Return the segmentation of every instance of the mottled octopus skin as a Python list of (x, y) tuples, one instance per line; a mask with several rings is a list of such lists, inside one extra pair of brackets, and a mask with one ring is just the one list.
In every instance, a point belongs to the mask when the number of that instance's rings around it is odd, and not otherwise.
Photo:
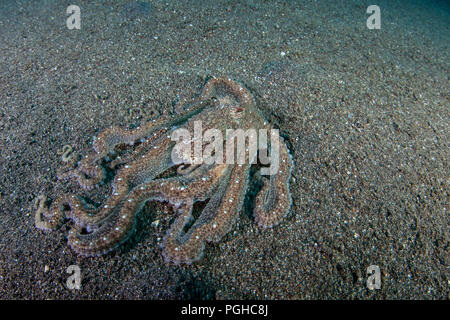
[[(218, 164), (183, 165), (177, 168), (176, 175), (169, 178), (157, 178), (161, 173), (175, 166), (171, 158), (171, 152), (175, 144), (171, 139), (171, 133), (179, 127), (193, 132), (194, 121), (202, 121), (204, 131), (213, 128), (223, 131), (227, 129), (273, 129), (259, 113), (252, 95), (240, 84), (225, 78), (211, 78), (205, 85), (196, 103), (184, 113), (175, 118), (160, 118), (131, 131), (116, 127), (106, 129), (95, 138), (93, 144), (94, 151), (79, 162), (75, 168), (59, 175), (60, 179), (77, 181), (81, 187), (90, 190), (105, 179), (105, 163), (116, 172), (113, 182), (111, 195), (99, 209), (90, 208), (76, 195), (66, 194), (55, 200), (48, 210), (44, 204), (46, 198), (39, 198), (35, 219), (36, 227), (45, 230), (57, 229), (66, 218), (72, 220), (73, 224), (68, 237), (69, 244), (74, 251), (85, 256), (94, 256), (106, 253), (116, 248), (130, 237), (136, 226), (136, 216), (148, 201), (164, 201), (173, 206), (177, 215), (162, 243), (162, 255), (168, 262), (189, 264), (201, 258), (206, 242), (217, 242), (232, 229), (239, 216), (249, 184), (249, 174), (252, 161), (247, 154), (245, 164)], [(255, 221), (260, 227), (269, 228), (275, 226), (285, 217), (291, 207), (291, 197), (289, 189), (292, 161), (285, 143), (280, 137), (279, 168), (277, 173), (264, 178), (263, 186), (256, 196), (254, 213)], [(192, 209), (195, 201), (209, 201), (199, 216), (188, 230), (184, 230), (187, 224), (193, 222)], [(130, 153), (123, 155), (123, 149), (131, 149)]]

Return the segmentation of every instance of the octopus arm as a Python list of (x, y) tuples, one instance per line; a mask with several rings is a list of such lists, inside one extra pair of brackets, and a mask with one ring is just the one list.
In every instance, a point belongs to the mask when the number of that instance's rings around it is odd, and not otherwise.
[(167, 261), (170, 261), (176, 264), (183, 263), (190, 264), (200, 259), (203, 255), (206, 242), (217, 242), (232, 229), (243, 205), (244, 197), (248, 182), (248, 165), (237, 165), (229, 168), (229, 172), (224, 176), (212, 195), (199, 217), (187, 232), (184, 231), (185, 227), (192, 219), (192, 203), (188, 202), (185, 206), (180, 207), (179, 211), (180, 215), (172, 226), (164, 240), (163, 249), (163, 255)]
[(254, 213), (255, 221), (259, 226), (266, 228), (270, 228), (277, 225), (287, 214), (292, 203), (289, 187), (289, 181), (291, 176), (292, 160), (288, 150), (285, 144), (281, 142), (279, 153), (280, 154), (279, 169), (276, 174), (271, 175), (269, 179), (264, 179), (264, 185), (256, 197)]
[(45, 230), (47, 231), (57, 229), (61, 225), (65, 218), (71, 218), (72, 215), (86, 217), (87, 220), (90, 215), (90, 210), (85, 210), (86, 206), (76, 195), (66, 194), (55, 200), (49, 208), (45, 208), (45, 204), (47, 197), (43, 195), (38, 197), (36, 201), (36, 205), (37, 209), (35, 215), (35, 224), (38, 229)]

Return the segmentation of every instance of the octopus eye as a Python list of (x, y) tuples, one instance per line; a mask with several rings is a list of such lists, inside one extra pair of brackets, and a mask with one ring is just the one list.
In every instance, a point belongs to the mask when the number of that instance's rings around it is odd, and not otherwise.
[(214, 103), (217, 102), (218, 98), (217, 100), (217, 97), (214, 96), (209, 99)]

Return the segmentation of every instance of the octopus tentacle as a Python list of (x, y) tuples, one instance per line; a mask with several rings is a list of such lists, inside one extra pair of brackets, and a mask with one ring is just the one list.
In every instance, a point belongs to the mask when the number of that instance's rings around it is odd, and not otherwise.
[(177, 174), (181, 175), (185, 175), (190, 173), (194, 170), (196, 169), (201, 165), (185, 165), (183, 164), (177, 168)]
[[(94, 152), (84, 158), (80, 163), (77, 169), (61, 174), (57, 177), (62, 180), (67, 179), (76, 179), (80, 186), (87, 190), (91, 190), (103, 180), (105, 176), (105, 169), (97, 163), (109, 155), (107, 154), (114, 154), (117, 146), (122, 145), (133, 145), (139, 141), (151, 140), (143, 145), (142, 149), (151, 144), (155, 140), (155, 136), (157, 137), (166, 132), (168, 127), (172, 127), (184, 122), (191, 117), (210, 105), (210, 101), (203, 99), (192, 104), (191, 108), (186, 110), (184, 114), (175, 119), (171, 119), (166, 116), (160, 118), (149, 122), (140, 127), (133, 130), (128, 130), (118, 127), (112, 127), (105, 130), (95, 138), (93, 144)], [(120, 160), (116, 160), (113, 164), (114, 166), (120, 163)], [(129, 161), (134, 161), (132, 157)]]
[(92, 227), (97, 224), (106, 219), (111, 215), (113, 210), (128, 196), (129, 190), (133, 189), (136, 186), (152, 180), (158, 175), (169, 168), (173, 165), (170, 159), (170, 146), (168, 143), (163, 150), (159, 150), (159, 154), (156, 152), (148, 154), (143, 158), (137, 160), (131, 164), (124, 167), (117, 173), (113, 183), (113, 192), (107, 201), (99, 211), (94, 215), (81, 213), (69, 216), (72, 220), (76, 221), (78, 225), (84, 227), (88, 226)]
[(88, 216), (89, 212), (82, 209), (85, 207), (80, 199), (74, 195), (67, 194), (60, 197), (52, 203), (51, 207), (48, 209), (45, 208), (46, 196), (44, 195), (39, 196), (36, 200), (36, 204), (37, 210), (35, 216), (35, 226), (39, 229), (49, 231), (58, 228), (66, 217), (66, 212), (70, 215), (84, 215)]
[(212, 196), (199, 217), (189, 229), (186, 233), (185, 230), (186, 226), (193, 220), (192, 212), (193, 202), (191, 199), (178, 208), (178, 212), (179, 216), (171, 226), (163, 242), (163, 256), (168, 263), (170, 261), (176, 264), (183, 263), (189, 264), (200, 259), (203, 253), (205, 244), (205, 237), (201, 238), (199, 234), (194, 235), (195, 231), (204, 225), (210, 223), (216, 214), (216, 210), (220, 205), (226, 190), (226, 186), (229, 181), (229, 174), (228, 178), (224, 179)]
[(134, 216), (128, 219), (127, 215), (119, 215), (119, 210), (122, 205), (117, 205), (110, 214), (102, 222), (98, 222), (90, 226), (83, 228), (79, 225), (76, 226), (69, 231), (68, 242), (71, 248), (78, 253), (85, 256), (94, 256), (104, 254), (114, 249), (127, 240), (131, 234), (135, 226), (135, 221)]
[(166, 261), (170, 261), (176, 264), (183, 263), (189, 264), (200, 259), (204, 250), (205, 242), (218, 242), (223, 236), (229, 232), (234, 225), (237, 218), (242, 207), (248, 182), (248, 178), (246, 174), (250, 165), (238, 165), (233, 167), (229, 174), (222, 176), (221, 184), (217, 188), (199, 217), (187, 232), (184, 231), (185, 227), (192, 219), (192, 207), (183, 207), (180, 211), (181, 216), (174, 222), (164, 240), (163, 247), (163, 255)]
[(167, 201), (177, 208), (185, 202), (186, 194), (192, 194), (188, 199), (201, 198), (211, 193), (214, 187), (218, 182), (226, 169), (226, 165), (216, 166), (216, 167), (210, 171), (209, 179), (203, 179), (199, 176), (187, 177), (176, 177), (163, 180), (154, 180), (144, 185), (140, 185), (132, 190), (127, 197), (114, 207), (113, 212), (100, 224), (91, 232), (87, 234), (83, 234), (81, 228), (73, 228), (69, 234), (69, 243), (73, 250), (83, 255), (88, 256), (101, 255), (115, 248), (129, 238), (135, 228), (136, 216), (147, 201)]
[(167, 134), (167, 128), (162, 128), (155, 131), (149, 138), (140, 140), (141, 143), (136, 147), (132, 154), (127, 157), (123, 157), (119, 155), (113, 160), (111, 162), (109, 166), (113, 169), (119, 166), (128, 163), (136, 161), (140, 157), (141, 157), (151, 148), (158, 144), (158, 142), (164, 134)]
[(255, 221), (260, 227), (269, 228), (275, 226), (285, 217), (289, 210), (292, 202), (289, 187), (289, 181), (291, 176), (292, 160), (287, 148), (284, 143), (281, 143), (279, 153), (280, 157), (278, 173), (270, 176), (270, 179), (265, 178), (263, 187), (259, 192), (255, 200), (255, 206), (254, 213)]

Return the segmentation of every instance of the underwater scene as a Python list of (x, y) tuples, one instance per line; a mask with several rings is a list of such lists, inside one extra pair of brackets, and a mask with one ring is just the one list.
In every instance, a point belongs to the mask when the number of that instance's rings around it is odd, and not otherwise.
[[(315, 0), (281, 1), (257, 0), (147, 0), (1, 1), (0, 13), (0, 300), (315, 300), (450, 300), (449, 202), (450, 182), (449, 157), (450, 125), (450, 1), (351, 0), (337, 1)], [(190, 306), (184, 312), (195, 315), (210, 312)], [(259, 306), (248, 314), (265, 313)]]

